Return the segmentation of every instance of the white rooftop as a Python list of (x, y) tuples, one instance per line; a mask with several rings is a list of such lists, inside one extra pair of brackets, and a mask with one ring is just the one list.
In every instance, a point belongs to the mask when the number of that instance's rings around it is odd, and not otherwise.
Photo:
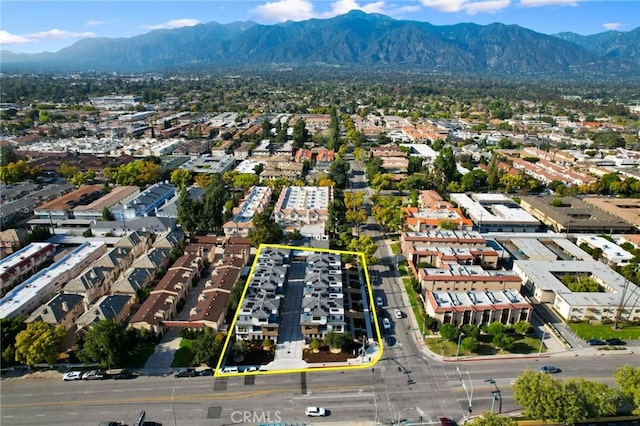
[[(501, 194), (474, 194), (480, 201), (474, 200), (464, 193), (454, 193), (450, 195), (451, 201), (456, 203), (460, 207), (464, 209), (469, 217), (477, 224), (523, 224), (535, 226), (539, 225), (539, 221), (518, 206), (509, 198)], [(491, 211), (480, 203), (485, 202), (491, 204)], [(502, 201), (506, 204), (497, 204)]]
[(507, 289), (505, 290), (497, 290), (453, 292), (434, 291), (432, 294), (439, 308), (440, 307), (463, 307), (486, 306), (521, 303), (528, 303), (517, 290)]

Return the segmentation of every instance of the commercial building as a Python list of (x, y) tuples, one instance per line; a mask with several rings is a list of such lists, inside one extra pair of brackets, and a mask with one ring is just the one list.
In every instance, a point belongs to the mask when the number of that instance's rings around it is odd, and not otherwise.
[(582, 198), (583, 201), (600, 209), (606, 212), (616, 216), (640, 229), (640, 199), (634, 198), (602, 197), (589, 196)]
[(435, 319), (439, 325), (450, 323), (459, 326), (468, 324), (480, 326), (484, 326), (494, 322), (499, 322), (506, 325), (510, 325), (522, 321), (529, 322), (533, 308), (518, 291), (506, 289), (508, 290), (453, 292), (428, 292), (425, 301), (425, 309), (427, 314)]
[(139, 105), (142, 97), (131, 95), (124, 95), (120, 96), (116, 95), (107, 96), (95, 97), (89, 98), (91, 105), (97, 108), (108, 109), (125, 109)]
[[(566, 320), (573, 321), (596, 320), (594, 321), (614, 320), (619, 313), (623, 320), (640, 321), (640, 305), (638, 305), (638, 287), (604, 264), (593, 260), (582, 260), (536, 261), (516, 260), (514, 264), (513, 270), (522, 280), (523, 284), (532, 295), (535, 300), (541, 303), (549, 303)], [(602, 292), (573, 292), (560, 280), (567, 276), (589, 279), (598, 284)], [(624, 286), (629, 286), (626, 292)], [(622, 304), (622, 309), (618, 308)]]
[(333, 187), (303, 187), (291, 186), (283, 189), (277, 202), (274, 209), (274, 215), (276, 223), (287, 233), (298, 230), (303, 236), (319, 240), (326, 239), (325, 230), (326, 223), (329, 211), (329, 205), (333, 198)]
[(486, 194), (474, 193), (470, 198), (467, 194), (461, 193), (454, 193), (450, 195), (450, 200), (458, 205), (462, 210), (473, 222), (477, 230), (482, 233), (487, 232), (537, 232), (540, 228), (540, 222), (530, 214), (525, 211), (516, 203), (510, 198), (503, 194)]
[(631, 224), (610, 213), (604, 211), (578, 197), (536, 196), (523, 196), (520, 203), (522, 208), (546, 224), (555, 231), (561, 233), (603, 233), (607, 234), (614, 233), (637, 233), (637, 228)]
[(96, 200), (88, 204), (78, 206), (73, 209), (73, 216), (77, 219), (103, 219), (103, 208), (110, 209), (120, 203), (126, 203), (136, 197), (140, 192), (139, 187), (135, 186), (116, 186), (108, 193)]

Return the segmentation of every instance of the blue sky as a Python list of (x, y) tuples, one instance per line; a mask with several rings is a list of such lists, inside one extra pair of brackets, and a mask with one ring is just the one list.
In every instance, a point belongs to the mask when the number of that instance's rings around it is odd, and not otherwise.
[(55, 52), (83, 38), (96, 37), (129, 37), (161, 28), (172, 28), (214, 21), (221, 23), (252, 20), (266, 25), (289, 20), (298, 21), (313, 18), (326, 18), (357, 9), (372, 13), (381, 13), (396, 19), (406, 19), (429, 22), (435, 25), (445, 25), (466, 22), (485, 24), (496, 22), (519, 25), (546, 34), (570, 31), (585, 35), (594, 34), (609, 30), (628, 31), (640, 26), (640, 0), (605, 1), (601, 0), (332, 0), (256, 0), (250, 1), (216, 0), (183, 1), (155, 0), (121, 0), (103, 1), (91, 0), (57, 1), (1, 0), (0, 5), (0, 48), (18, 52), (30, 53), (47, 51)]

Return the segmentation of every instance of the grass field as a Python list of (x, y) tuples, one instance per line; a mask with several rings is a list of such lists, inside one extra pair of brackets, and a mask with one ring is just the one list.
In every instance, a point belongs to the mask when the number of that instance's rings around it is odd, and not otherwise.
[(194, 355), (191, 349), (193, 344), (193, 340), (183, 338), (180, 343), (180, 347), (176, 352), (174, 358), (172, 362), (171, 367), (190, 367), (193, 361)]
[(640, 339), (640, 325), (627, 325), (623, 324), (621, 329), (615, 330), (611, 324), (603, 324), (573, 323), (569, 323), (570, 328), (582, 339), (586, 340), (591, 339), (599, 339), (618, 338), (624, 340), (636, 340)]
[[(516, 340), (512, 351), (497, 350), (491, 343), (491, 335), (481, 335), (479, 338), (480, 345), (477, 351), (473, 353), (465, 350), (462, 346), (459, 350), (459, 356), (501, 355), (510, 354), (526, 354), (537, 353), (540, 349), (540, 340), (532, 336), (521, 336), (515, 335), (513, 336)], [(438, 338), (439, 339), (424, 339), (430, 350), (436, 354), (446, 357), (456, 357), (457, 342), (453, 342)], [(541, 352), (546, 352), (546, 348), (543, 346)]]

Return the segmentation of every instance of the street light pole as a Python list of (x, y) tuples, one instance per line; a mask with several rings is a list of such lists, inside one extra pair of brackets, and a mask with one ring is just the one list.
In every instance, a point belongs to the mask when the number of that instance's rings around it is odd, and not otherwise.
[(462, 386), (465, 391), (467, 397), (468, 403), (468, 411), (467, 416), (468, 418), (472, 410), (473, 388), (473, 383), (470, 377), (470, 375), (469, 371), (466, 371), (467, 376), (469, 380), (470, 388), (470, 393), (467, 388), (466, 384), (465, 384), (463, 375), (459, 368), (459, 366), (456, 366), (456, 369), (460, 377), (460, 379)]
[(496, 400), (500, 401), (499, 402), (499, 409), (498, 413), (499, 415), (502, 411), (502, 405), (501, 392), (497, 385), (496, 381), (493, 379), (486, 379), (485, 382), (491, 384), (495, 385), (495, 389), (496, 390), (492, 391), (492, 404), (491, 411), (493, 414), (494, 410), (494, 405)]
[(457, 344), (456, 355), (456, 360), (458, 359), (459, 355), (459, 351), (462, 337), (464, 336), (464, 333), (461, 332), (459, 335)]
[(542, 336), (540, 342), (539, 350), (539, 354), (540, 354), (542, 349), (543, 343), (543, 341), (546, 335), (546, 331), (543, 330)]

